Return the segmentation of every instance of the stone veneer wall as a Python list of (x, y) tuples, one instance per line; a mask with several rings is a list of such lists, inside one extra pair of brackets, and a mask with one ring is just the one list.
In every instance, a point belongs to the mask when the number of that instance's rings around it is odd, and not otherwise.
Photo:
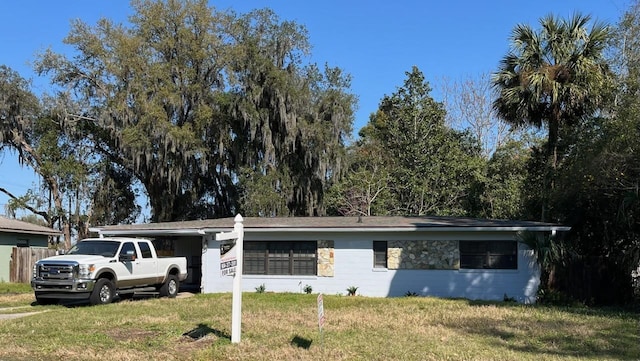
[(411, 241), (388, 241), (387, 265), (389, 269), (432, 269), (455, 270), (460, 269), (460, 258), (458, 240), (423, 240), (421, 241), (413, 240)]
[(334, 240), (319, 240), (317, 243), (318, 250), (317, 275), (320, 277), (334, 277)]

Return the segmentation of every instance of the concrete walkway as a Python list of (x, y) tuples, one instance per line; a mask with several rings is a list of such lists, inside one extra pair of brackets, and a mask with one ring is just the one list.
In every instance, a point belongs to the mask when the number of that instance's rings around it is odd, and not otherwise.
[[(15, 313), (0, 313), (0, 321), (14, 319), (24, 317), (41, 313), (49, 311), (47, 309), (42, 311), (29, 312)], [(27, 308), (31, 308), (33, 306), (20, 306), (16, 307), (8, 307), (0, 308), (0, 312), (23, 309)], [(188, 298), (194, 296), (194, 294), (189, 292), (179, 292), (176, 298)]]
[[(41, 311), (28, 312), (16, 313), (0, 313), (0, 321), (3, 320), (7, 320), (19, 318), (37, 314), (45, 312), (49, 311), (48, 310), (45, 310)], [(0, 312), (17, 310), (29, 308), (32, 308), (32, 306), (19, 306), (15, 307), (8, 307), (0, 308)]]
[[(10, 314), (0, 314), (0, 321), (14, 319), (28, 316), (37, 314), (42, 313), (48, 311), (39, 311), (35, 312), (16, 313)], [(4, 309), (0, 309), (1, 312)]]

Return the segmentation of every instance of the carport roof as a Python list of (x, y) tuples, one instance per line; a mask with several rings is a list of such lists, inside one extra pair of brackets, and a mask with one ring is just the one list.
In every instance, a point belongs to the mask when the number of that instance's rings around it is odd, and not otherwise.
[[(410, 217), (400, 217), (373, 216), (369, 217), (277, 217), (273, 218), (257, 217), (243, 217), (244, 232), (366, 232), (411, 231), (425, 232), (452, 231), (569, 231), (569, 227), (556, 224), (528, 221), (500, 220), (493, 220), (457, 217), (436, 217), (432, 216)], [(128, 235), (167, 235), (171, 234), (192, 235), (209, 234), (233, 230), (234, 225), (234, 218), (226, 218), (184, 221), (104, 226), (91, 228), (91, 231), (105, 236)]]
[(8, 218), (0, 216), (0, 232), (8, 233), (31, 234), (40, 235), (57, 236), (61, 234), (61, 232), (54, 229), (42, 226), (36, 225), (31, 223)]

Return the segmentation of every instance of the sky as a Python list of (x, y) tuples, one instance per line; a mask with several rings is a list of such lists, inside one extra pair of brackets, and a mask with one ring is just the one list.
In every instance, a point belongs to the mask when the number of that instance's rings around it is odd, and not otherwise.
[[(210, 5), (220, 10), (231, 10), (241, 14), (255, 9), (270, 8), (283, 20), (293, 21), (306, 27), (312, 48), (309, 62), (340, 68), (352, 77), (351, 92), (359, 98), (354, 121), (354, 137), (360, 128), (366, 124), (382, 98), (395, 92), (403, 83), (412, 67), (417, 66), (433, 86), (443, 79), (460, 80), (494, 72), (500, 60), (509, 51), (509, 37), (516, 24), (528, 24), (536, 28), (540, 18), (550, 14), (566, 18), (577, 12), (590, 15), (596, 20), (616, 24), (629, 6), (631, 0), (450, 0), (444, 1), (410, 0), (381, 1), (377, 0), (322, 0), (318, 1), (266, 0), (223, 0), (210, 1)], [(36, 76), (30, 65), (38, 54), (49, 48), (61, 54), (70, 50), (63, 42), (70, 29), (70, 20), (79, 19), (94, 26), (99, 18), (108, 18), (124, 24), (133, 12), (128, 1), (120, 0), (21, 0), (17, 1), (0, 1), (0, 65), (6, 65), (19, 73), (23, 78), (31, 80), (35, 93), (48, 92), (48, 79)], [(39, 182), (38, 178), (31, 169), (18, 166), (16, 153), (0, 152), (0, 186), (20, 196)], [(0, 215), (4, 214), (7, 197), (0, 193)], [(439, 100), (437, 94), (433, 93), (434, 99)]]

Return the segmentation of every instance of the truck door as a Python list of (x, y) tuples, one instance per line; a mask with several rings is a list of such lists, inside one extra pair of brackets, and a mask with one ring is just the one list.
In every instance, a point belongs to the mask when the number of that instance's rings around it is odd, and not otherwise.
[(140, 279), (140, 284), (144, 284), (151, 285), (161, 282), (164, 276), (158, 274), (157, 259), (153, 257), (150, 243), (145, 241), (141, 241), (137, 243), (140, 250), (140, 258), (138, 258), (136, 266), (136, 274)]
[[(118, 275), (118, 287), (123, 288), (135, 286), (137, 284), (136, 265), (139, 255), (133, 242), (125, 242), (122, 246), (118, 255), (117, 267), (116, 271)], [(130, 260), (121, 258), (126, 255), (128, 254), (133, 254)]]

